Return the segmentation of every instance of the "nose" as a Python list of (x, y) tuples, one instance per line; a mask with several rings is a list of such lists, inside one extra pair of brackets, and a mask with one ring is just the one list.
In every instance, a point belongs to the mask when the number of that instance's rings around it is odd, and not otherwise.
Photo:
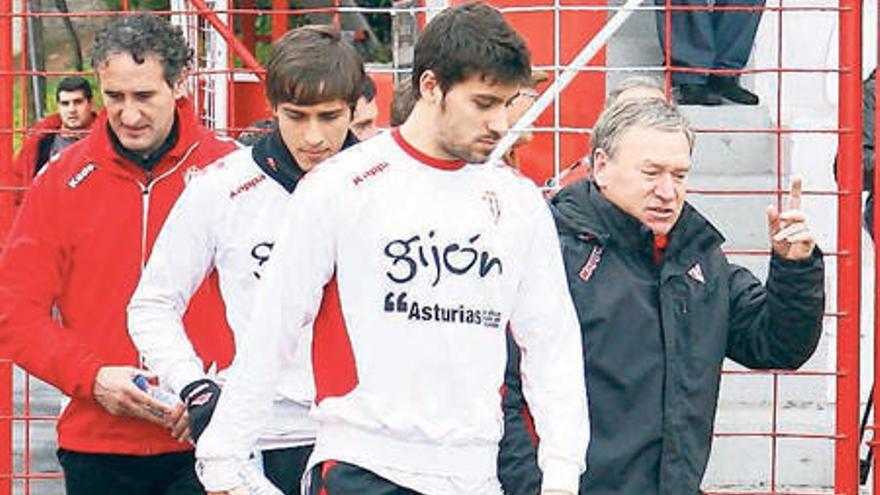
[(508, 122), (508, 116), (506, 107), (499, 105), (489, 116), (488, 127), (490, 131), (500, 136), (504, 134), (510, 128), (510, 124)]
[(663, 201), (671, 201), (675, 199), (675, 187), (671, 175), (667, 174), (661, 174), (654, 188), (654, 194)]
[(303, 133), (303, 138), (306, 144), (310, 147), (317, 147), (322, 144), (324, 138), (319, 123), (310, 119), (308, 124)]
[(141, 113), (137, 105), (130, 101), (126, 101), (122, 103), (120, 115), (120, 119), (123, 125), (130, 126), (134, 126), (138, 124), (140, 119)]

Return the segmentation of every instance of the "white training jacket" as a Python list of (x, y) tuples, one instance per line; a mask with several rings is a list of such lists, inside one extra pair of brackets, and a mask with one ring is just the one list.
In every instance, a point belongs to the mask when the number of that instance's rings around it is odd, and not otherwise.
[[(240, 360), (231, 374), (210, 424), (197, 445), (197, 472), (208, 491), (235, 488), (237, 466), (245, 460), (268, 413), (276, 381), (283, 376), (289, 354), (315, 320), (325, 284), (335, 276), (349, 347), (330, 350), (342, 356), (351, 353), (348, 389), (326, 395), (319, 384), (315, 412), (321, 423), (310, 466), (327, 459), (352, 463), (406, 487), (429, 495), (452, 493), (448, 479), (458, 480), (457, 486), (486, 486), (480, 493), (501, 493), (496, 478), (497, 450), (503, 427), (500, 392), (506, 363), (505, 328), (509, 325), (522, 351), (523, 390), (541, 440), (537, 457), (543, 472), (543, 488), (577, 492), (579, 475), (584, 471), (589, 432), (580, 331), (566, 283), (556, 231), (540, 192), (531, 182), (503, 164), (469, 164), (433, 160), (411, 147), (395, 129), (351, 148), (315, 168), (302, 180), (285, 209), (273, 215), (281, 224), (277, 242), (257, 292)], [(315, 353), (321, 344), (320, 324), (315, 325)]]
[[(278, 223), (262, 211), (283, 211), (296, 180), (277, 180), (258, 165), (255, 154), (260, 149), (266, 154), (284, 154), (271, 163), (281, 162), (296, 167), (277, 135), (268, 135), (254, 147), (239, 149), (190, 177), (187, 186), (171, 211), (158, 237), (141, 279), (128, 307), (129, 333), (146, 367), (158, 375), (161, 382), (178, 394), (187, 384), (205, 377), (203, 364), (195, 352), (185, 332), (182, 319), (193, 293), (212, 270), (216, 269), (229, 323), (238, 348), (264, 263), (269, 259)], [(300, 332), (297, 337), (301, 342), (289, 348), (296, 351), (282, 381), (277, 385), (272, 420), (266, 423), (256, 447), (260, 450), (291, 447), (314, 443), (316, 423), (307, 416), (314, 394), (310, 353), (310, 332)], [(231, 367), (237, 366), (239, 349)], [(266, 222), (258, 222), (257, 218), (267, 218)]]

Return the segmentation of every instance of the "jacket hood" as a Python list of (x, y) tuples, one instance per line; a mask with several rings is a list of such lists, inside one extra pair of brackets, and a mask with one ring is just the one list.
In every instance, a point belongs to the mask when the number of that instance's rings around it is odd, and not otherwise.
[[(638, 220), (608, 201), (591, 180), (586, 179), (567, 186), (551, 199), (551, 208), (560, 234), (578, 237), (596, 237), (602, 241), (612, 238), (617, 242), (634, 247), (650, 246), (653, 238), (651, 231)], [(721, 245), (725, 239), (719, 231), (689, 203), (685, 202), (680, 217), (668, 235), (669, 241), (668, 252), (706, 251)]]

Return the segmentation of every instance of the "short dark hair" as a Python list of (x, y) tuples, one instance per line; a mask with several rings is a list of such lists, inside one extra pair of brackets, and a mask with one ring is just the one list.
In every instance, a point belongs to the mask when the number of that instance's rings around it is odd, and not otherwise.
[(431, 70), (435, 75), (444, 94), (455, 84), (463, 81), (475, 74), (501, 84), (528, 84), (531, 72), (530, 52), (524, 40), (506, 21), (496, 9), (482, 2), (474, 2), (446, 9), (429, 22), (416, 44), (414, 56), (412, 83), (415, 99), (420, 97), (419, 81), (424, 71)]
[(362, 87), (365, 74), (362, 60), (353, 46), (342, 38), (338, 30), (330, 25), (307, 25), (289, 31), (273, 45), (271, 57), (267, 65), (266, 90), (267, 96), (273, 108), (286, 102), (302, 105), (312, 105), (339, 99), (346, 101), (353, 111), (362, 93)]
[(78, 76), (67, 76), (60, 81), (56, 89), (56, 102), (58, 101), (61, 92), (72, 92), (81, 91), (86, 99), (90, 101), (92, 100), (92, 88), (90, 83), (85, 78)]
[(142, 64), (148, 56), (153, 55), (159, 59), (163, 68), (163, 76), (168, 86), (173, 86), (178, 80), (183, 70), (189, 66), (194, 51), (187, 45), (181, 29), (171, 24), (163, 18), (148, 14), (119, 17), (107, 24), (98, 34), (92, 47), (91, 56), (92, 66), (96, 69), (112, 55), (128, 53), (136, 63)]
[(365, 75), (362, 86), (362, 91), (361, 95), (368, 103), (373, 101), (376, 95), (376, 87), (374, 82), (369, 75)]
[(394, 91), (391, 106), (390, 126), (395, 127), (402, 125), (407, 119), (412, 111), (416, 100), (415, 94), (412, 90), (412, 82), (411, 78), (406, 78), (400, 82), (399, 86)]

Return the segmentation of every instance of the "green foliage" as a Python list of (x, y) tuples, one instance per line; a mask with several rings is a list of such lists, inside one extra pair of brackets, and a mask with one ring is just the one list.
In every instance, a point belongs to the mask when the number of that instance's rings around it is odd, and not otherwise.
[[(132, 9), (137, 10), (164, 11), (170, 10), (170, 0), (130, 0), (129, 4)], [(111, 10), (121, 10), (122, 6), (122, 0), (106, 0), (107, 8)]]
[[(391, 61), (392, 26), (391, 15), (385, 12), (363, 14), (379, 41), (379, 46), (370, 46), (366, 43), (355, 41), (355, 45), (365, 62), (386, 63)], [(259, 39), (268, 40), (271, 35), (273, 16), (268, 14), (255, 16), (255, 33)], [(393, 0), (356, 0), (357, 6), (372, 8), (390, 8)], [(288, 15), (286, 19), (286, 30), (292, 29), (308, 24), (308, 17), (304, 15)], [(270, 43), (263, 41), (258, 41), (255, 56), (262, 64), (267, 62), (270, 52)], [(267, 10), (272, 9), (273, 4), (272, 0), (257, 0), (254, 5), (256, 9)], [(287, 8), (296, 9), (301, 7), (296, 0), (289, 0)], [(239, 62), (236, 66), (241, 67)]]

